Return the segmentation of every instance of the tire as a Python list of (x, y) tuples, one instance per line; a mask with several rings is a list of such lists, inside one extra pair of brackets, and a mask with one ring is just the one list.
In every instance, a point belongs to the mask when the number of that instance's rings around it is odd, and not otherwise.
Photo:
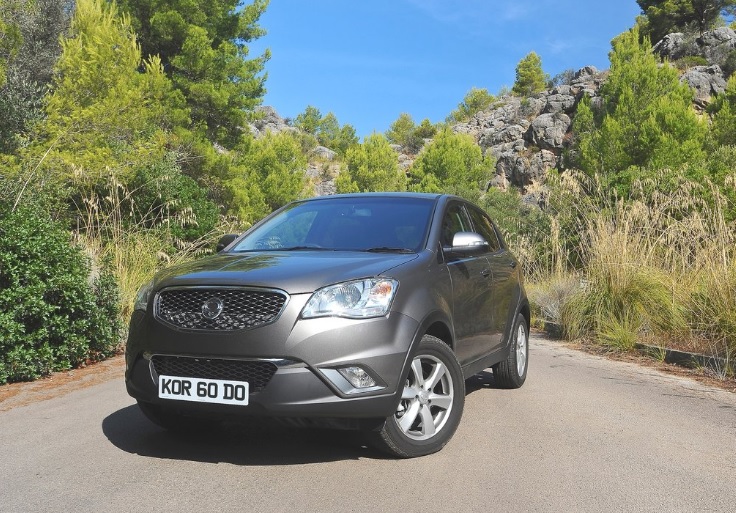
[(526, 320), (521, 314), (517, 314), (511, 335), (511, 343), (507, 359), (493, 366), (493, 373), (496, 384), (501, 388), (508, 389), (514, 389), (519, 388), (524, 384), (527, 375), (528, 363), (529, 334)]
[(147, 419), (158, 426), (168, 431), (179, 433), (193, 433), (200, 432), (212, 427), (211, 424), (200, 418), (183, 415), (172, 410), (162, 405), (154, 404), (141, 401), (137, 401), (139, 408)]
[(372, 445), (378, 450), (400, 458), (412, 458), (437, 452), (450, 440), (456, 430), (462, 416), (465, 398), (465, 384), (461, 368), (454, 353), (449, 346), (436, 337), (425, 335), (420, 342), (410, 367), (396, 412), (387, 418), (379, 431), (370, 434)]

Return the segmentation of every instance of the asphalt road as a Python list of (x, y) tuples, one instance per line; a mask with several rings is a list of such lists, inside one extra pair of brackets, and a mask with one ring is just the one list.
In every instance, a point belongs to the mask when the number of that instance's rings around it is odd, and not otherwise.
[(228, 427), (208, 439), (170, 435), (148, 423), (125, 392), (120, 368), (113, 368), (102, 382), (56, 397), (0, 412), (0, 512), (126, 512), (293, 511), (365, 512), (576, 511), (592, 512), (603, 511), (736, 511), (736, 395), (628, 363), (614, 362), (563, 348), (554, 342), (533, 338), (528, 381), (521, 390), (509, 391), (494, 388), (492, 374), (481, 374), (470, 381), (464, 417), (454, 438), (440, 453), (414, 460), (391, 460), (361, 446), (360, 440), (350, 433)]

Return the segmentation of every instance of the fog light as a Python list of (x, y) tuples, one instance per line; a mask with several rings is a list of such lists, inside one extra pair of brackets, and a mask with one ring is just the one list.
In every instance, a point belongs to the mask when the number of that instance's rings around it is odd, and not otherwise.
[(376, 382), (365, 370), (360, 367), (354, 366), (356, 367), (351, 367), (339, 368), (338, 370), (341, 375), (350, 382), (353, 387), (358, 388), (368, 388), (376, 386)]

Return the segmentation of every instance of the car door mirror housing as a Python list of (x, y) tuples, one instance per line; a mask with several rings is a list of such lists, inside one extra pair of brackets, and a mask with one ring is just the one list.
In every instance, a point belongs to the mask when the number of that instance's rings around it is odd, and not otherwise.
[(220, 238), (216, 246), (216, 252), (221, 252), (235, 240), (238, 238), (239, 234), (226, 234)]
[(472, 232), (459, 232), (454, 235), (452, 243), (451, 252), (455, 254), (481, 254), (489, 251), (489, 243), (479, 234)]

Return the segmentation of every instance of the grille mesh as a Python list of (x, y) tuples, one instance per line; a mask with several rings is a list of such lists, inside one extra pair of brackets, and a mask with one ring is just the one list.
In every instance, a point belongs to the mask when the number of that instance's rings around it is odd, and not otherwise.
[(161, 375), (208, 379), (216, 379), (248, 382), (250, 391), (257, 392), (263, 389), (268, 383), (277, 370), (276, 365), (270, 362), (260, 361), (247, 361), (197, 358), (159, 355), (154, 355), (151, 360), (157, 374)]
[[(227, 331), (254, 328), (268, 324), (274, 321), (282, 311), (287, 299), (285, 294), (272, 291), (262, 291), (247, 289), (238, 289), (199, 288), (195, 289), (172, 289), (160, 291), (156, 307), (156, 318), (180, 328), (195, 330), (208, 330)], [(208, 318), (204, 315), (206, 304), (221, 305), (222, 311), (214, 319)], [(210, 309), (207, 313), (212, 314), (214, 309)]]

